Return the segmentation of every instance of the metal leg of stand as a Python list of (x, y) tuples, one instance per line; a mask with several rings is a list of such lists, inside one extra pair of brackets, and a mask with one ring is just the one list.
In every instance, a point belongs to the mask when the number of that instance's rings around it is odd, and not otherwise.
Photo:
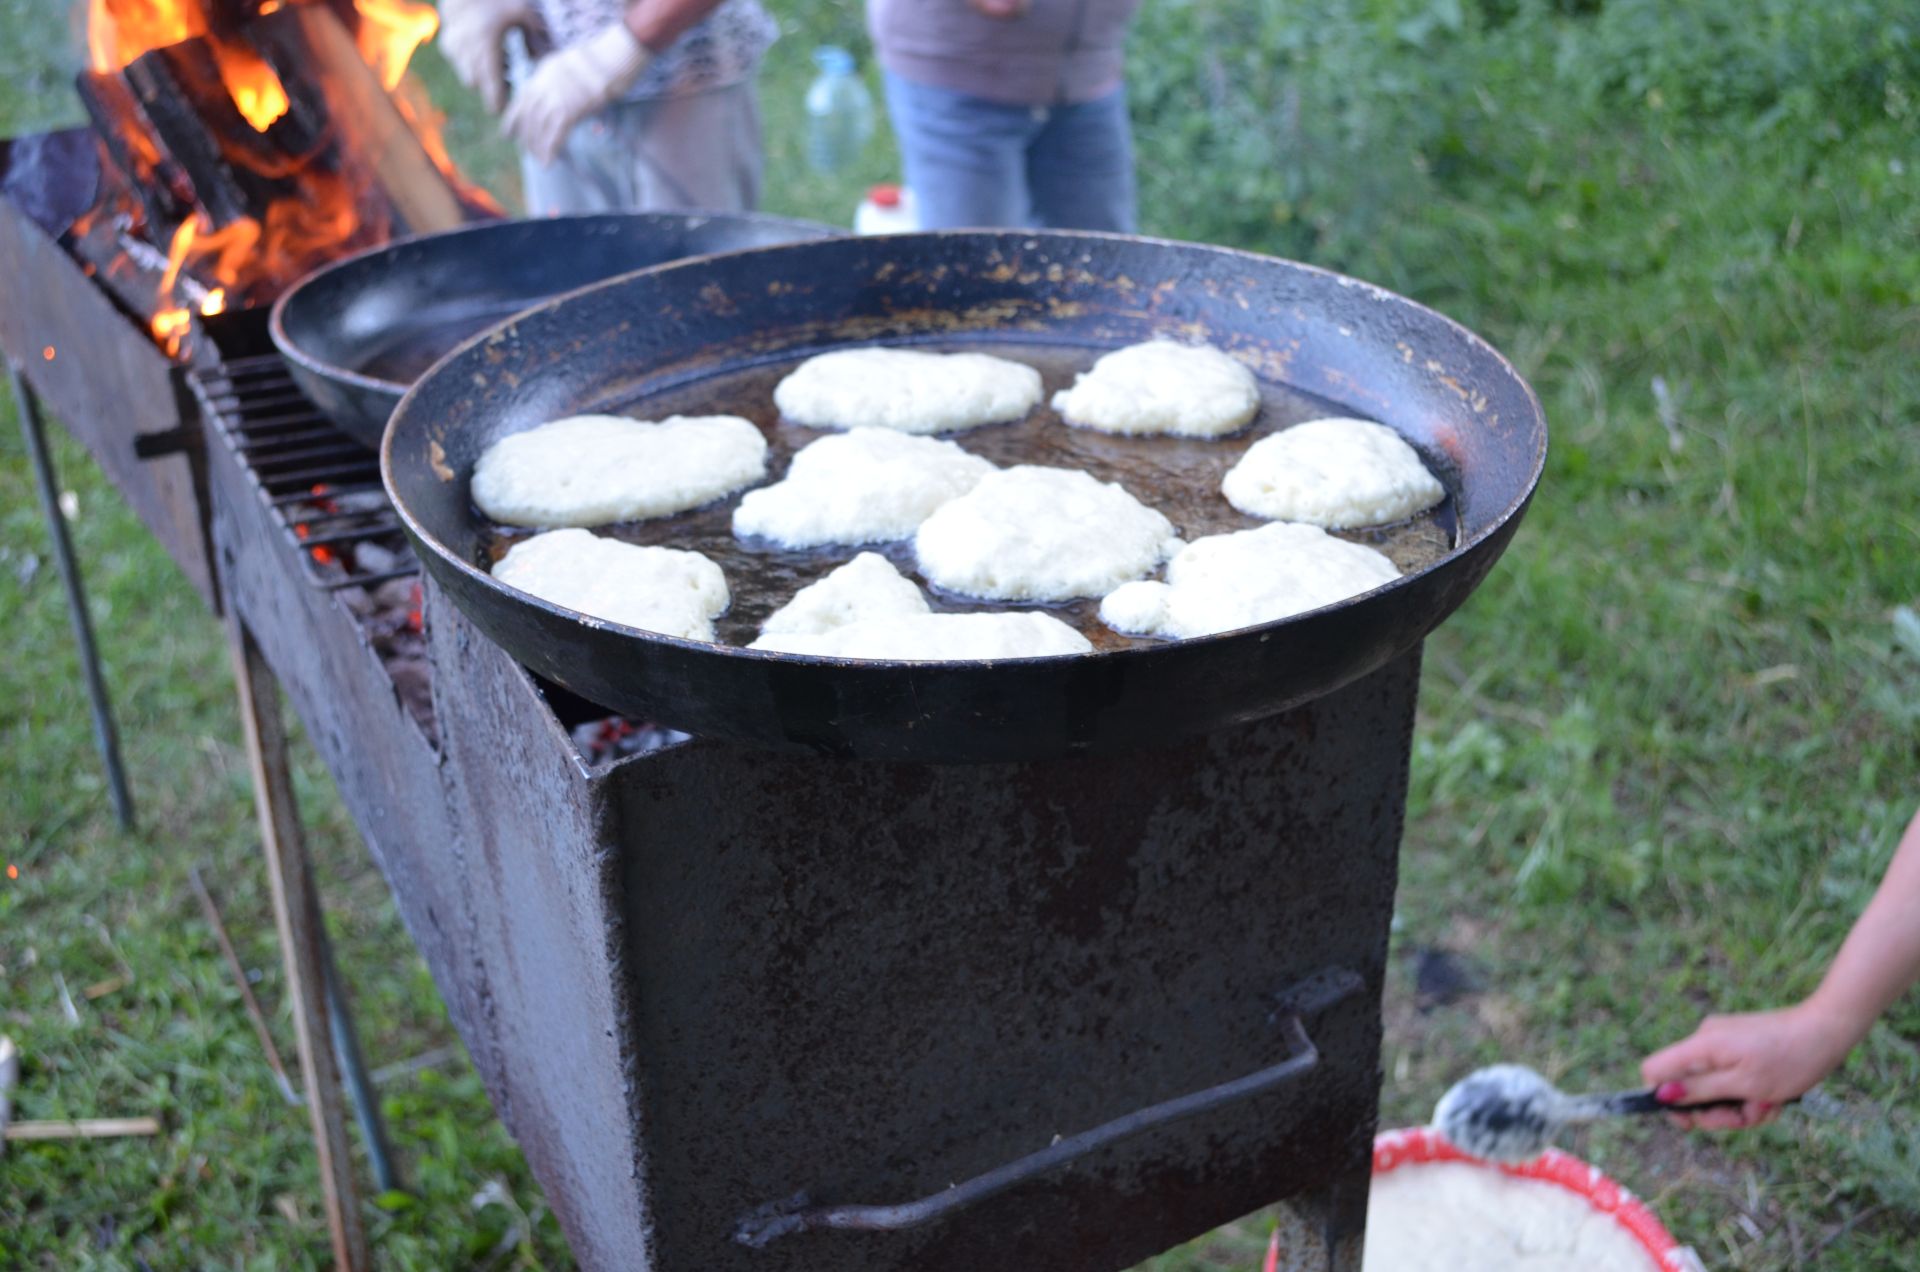
[(278, 682), (241, 619), (228, 604), (230, 646), (278, 932), (295, 1024), (305, 1095), (311, 1121), (335, 1266), (345, 1272), (366, 1272), (371, 1266), (370, 1252), (360, 1218), (349, 1156), (339, 1076), (328, 1040), (332, 1036), (326, 1008), (327, 953), (320, 909), (295, 800)]
[(323, 927), (320, 932), (324, 962), (323, 970), (328, 1014), (335, 1054), (345, 1088), (353, 1101), (355, 1114), (376, 1186), (382, 1193), (404, 1190), (404, 1184), (396, 1168), (374, 1085), (368, 1073), (330, 943)]
[(17, 407), (37, 490), (63, 585), (89, 702), (95, 739), (104, 767), (115, 814), (122, 828), (133, 828), (134, 811), (81, 578), (62, 510), (38, 401), (16, 364), (8, 359), (7, 370)]
[(1327, 1186), (1323, 1223), (1324, 1238), (1330, 1272), (1361, 1272), (1363, 1262), (1366, 1221), (1372, 1174), (1370, 1159), (1335, 1177)]

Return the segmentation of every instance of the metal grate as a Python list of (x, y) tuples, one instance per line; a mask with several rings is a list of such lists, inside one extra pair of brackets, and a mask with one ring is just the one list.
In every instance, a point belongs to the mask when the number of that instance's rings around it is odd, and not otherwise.
[(195, 370), (187, 378), (212, 427), (242, 461), (294, 547), (312, 584), (325, 589), (370, 585), (418, 573), (419, 568), (381, 483), (377, 455), (329, 421), (300, 391), (277, 353), (233, 360)]

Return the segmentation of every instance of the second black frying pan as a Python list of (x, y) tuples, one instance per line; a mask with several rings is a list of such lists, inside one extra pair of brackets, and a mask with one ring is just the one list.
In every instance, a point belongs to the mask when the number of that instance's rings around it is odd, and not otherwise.
[[(1468, 595), (1508, 543), (1543, 468), (1547, 431), (1536, 398), (1509, 364), (1477, 337), (1432, 311), (1358, 281), (1287, 261), (1196, 245), (1092, 234), (965, 231), (806, 243), (713, 256), (639, 272), (538, 306), (447, 357), (407, 395), (383, 441), (383, 479), (426, 570), (478, 628), (525, 665), (593, 702), (703, 736), (851, 758), (948, 762), (1026, 759), (1125, 749), (1266, 716), (1344, 685), (1412, 647)], [(997, 662), (866, 662), (741, 649), (758, 618), (852, 552), (780, 553), (733, 539), (727, 524), (731, 501), (602, 533), (705, 552), (726, 570), (734, 601), (714, 644), (644, 633), (544, 602), (495, 581), (488, 569), (510, 534), (476, 512), (468, 492), (473, 463), (492, 441), (567, 414), (614, 410), (654, 419), (673, 413), (739, 412), (767, 431), (776, 477), (809, 433), (775, 417), (771, 389), (784, 370), (813, 352), (870, 342), (987, 350), (1039, 366), (1051, 389), (1108, 349), (1157, 336), (1208, 340), (1235, 352), (1261, 375), (1268, 403), (1247, 435), (1217, 442), (1112, 438), (1066, 427), (1044, 406), (1027, 420), (958, 434), (960, 444), (1000, 463), (1034, 462), (1084, 468), (1163, 509), (1188, 538), (1242, 525), (1218, 494), (1219, 473), (1256, 436), (1315, 414), (1361, 414), (1395, 427), (1417, 447), (1451, 492), (1438, 544), (1404, 543), (1403, 578), (1371, 593), (1291, 619), (1191, 641), (1142, 642), (1104, 630), (1083, 602), (1056, 611), (1090, 635), (1095, 653)], [(911, 571), (909, 545), (887, 551)]]
[(270, 314), (270, 334), (302, 389), (335, 423), (376, 448), (388, 418), (407, 388), (434, 362), (465, 339), (547, 298), (624, 273), (692, 256), (834, 236), (838, 232), (822, 224), (762, 215), (703, 213), (612, 213), (484, 223), (392, 243), (335, 261), (283, 293)]

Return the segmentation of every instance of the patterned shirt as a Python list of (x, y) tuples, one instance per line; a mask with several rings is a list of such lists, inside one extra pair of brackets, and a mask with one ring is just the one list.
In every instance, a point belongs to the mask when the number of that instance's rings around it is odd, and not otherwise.
[[(629, 100), (682, 96), (735, 84), (753, 76), (764, 54), (780, 34), (778, 24), (755, 0), (724, 0), (717, 8), (654, 59), (624, 99)], [(580, 42), (625, 16), (626, 0), (538, 0), (539, 12), (557, 48)]]

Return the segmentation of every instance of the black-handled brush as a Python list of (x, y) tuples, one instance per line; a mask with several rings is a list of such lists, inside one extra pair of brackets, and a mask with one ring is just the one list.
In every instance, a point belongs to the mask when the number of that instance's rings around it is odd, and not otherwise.
[(1536, 1158), (1564, 1126), (1611, 1117), (1673, 1112), (1688, 1113), (1741, 1107), (1743, 1101), (1730, 1099), (1674, 1105), (1657, 1100), (1654, 1089), (1604, 1094), (1571, 1095), (1560, 1092), (1539, 1073), (1520, 1065), (1496, 1065), (1474, 1072), (1448, 1090), (1436, 1106), (1432, 1124), (1460, 1151), (1485, 1160), (1515, 1162)]

